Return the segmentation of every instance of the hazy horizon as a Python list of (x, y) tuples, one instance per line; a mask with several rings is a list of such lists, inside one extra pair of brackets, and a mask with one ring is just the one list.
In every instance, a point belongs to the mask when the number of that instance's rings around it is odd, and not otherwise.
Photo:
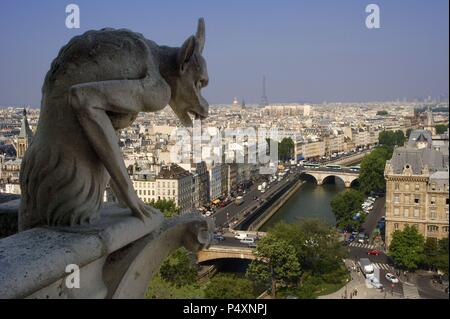
[(406, 98), (410, 101), (418, 97), (448, 95), (449, 79), (449, 49), (448, 16), (449, 2), (445, 0), (424, 1), (420, 0), (376, 1), (381, 10), (381, 29), (367, 29), (365, 25), (366, 14), (365, 7), (373, 1), (356, 0), (339, 2), (334, 0), (306, 1), (228, 1), (223, 3), (198, 0), (186, 2), (170, 0), (163, 3), (154, 1), (74, 1), (81, 9), (81, 29), (69, 29), (65, 28), (65, 6), (71, 2), (33, 1), (0, 2), (0, 33), (3, 45), (0, 51), (0, 106), (40, 106), (41, 88), (44, 77), (60, 48), (73, 37), (91, 29), (99, 29), (104, 27), (127, 28), (140, 33), (161, 45), (180, 46), (187, 37), (195, 32), (198, 17), (204, 16), (206, 24), (206, 44), (204, 52), (211, 80), (204, 93), (210, 104), (230, 104), (234, 97), (249, 104), (258, 104), (262, 93), (262, 76), (266, 77), (268, 99), (270, 103), (306, 103), (319, 104), (325, 102), (359, 103), (391, 101)]

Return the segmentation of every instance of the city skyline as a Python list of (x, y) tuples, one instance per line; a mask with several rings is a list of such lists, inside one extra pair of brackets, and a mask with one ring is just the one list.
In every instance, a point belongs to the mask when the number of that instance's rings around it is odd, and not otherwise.
[(39, 108), (41, 96), (40, 86), (54, 56), (69, 39), (88, 30), (106, 27), (127, 28), (141, 33), (161, 45), (178, 46), (193, 32), (197, 18), (205, 16), (207, 37), (204, 55), (208, 62), (211, 83), (205, 90), (205, 96), (211, 104), (229, 104), (235, 95), (249, 104), (259, 104), (262, 95), (261, 80), (265, 74), (268, 101), (274, 103), (283, 103), (304, 101), (309, 103), (383, 101), (431, 96), (448, 96), (448, 1), (400, 1), (394, 2), (378, 1), (381, 13), (381, 29), (367, 29), (365, 25), (367, 1), (337, 2), (324, 0), (319, 2), (305, 1), (285, 1), (282, 5), (251, 1), (244, 3), (233, 1), (224, 4), (195, 1), (188, 4), (175, 1), (159, 3), (137, 1), (108, 3), (104, 1), (77, 1), (81, 12), (81, 29), (69, 29), (65, 27), (65, 4), (43, 1), (38, 4), (21, 1), (0, 4), (2, 15), (0, 32), (5, 46), (0, 55), (0, 105), (29, 105)]

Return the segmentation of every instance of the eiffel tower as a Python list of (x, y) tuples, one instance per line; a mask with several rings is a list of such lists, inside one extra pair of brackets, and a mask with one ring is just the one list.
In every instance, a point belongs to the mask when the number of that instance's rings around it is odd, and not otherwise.
[(262, 94), (260, 103), (260, 107), (264, 107), (268, 105), (269, 104), (268, 101), (266, 94), (266, 81), (265, 76), (263, 76), (262, 89)]

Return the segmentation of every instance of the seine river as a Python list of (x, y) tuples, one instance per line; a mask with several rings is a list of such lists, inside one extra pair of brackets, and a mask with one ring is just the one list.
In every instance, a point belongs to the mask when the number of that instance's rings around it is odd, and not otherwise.
[(309, 181), (302, 185), (299, 189), (284, 205), (260, 230), (265, 231), (279, 221), (284, 221), (287, 223), (294, 223), (298, 220), (304, 218), (317, 218), (334, 225), (335, 223), (335, 218), (331, 210), (330, 203), (333, 197), (345, 189), (344, 183), (339, 179), (335, 180), (320, 186), (313, 182)]

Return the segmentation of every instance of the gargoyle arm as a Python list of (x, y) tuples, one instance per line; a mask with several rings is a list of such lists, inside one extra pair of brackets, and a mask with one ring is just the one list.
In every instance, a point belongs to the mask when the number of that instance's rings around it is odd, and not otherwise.
[(127, 172), (119, 146), (116, 133), (107, 112), (123, 114), (133, 114), (143, 111), (151, 111), (160, 109), (167, 105), (170, 97), (170, 90), (167, 85), (160, 80), (153, 80), (149, 77), (139, 80), (124, 80), (84, 83), (70, 87), (69, 102), (73, 108), (82, 127), (91, 145), (110, 175), (114, 183), (114, 187), (120, 197), (130, 208), (134, 216), (142, 219), (156, 211), (151, 207), (146, 205), (138, 198)]

